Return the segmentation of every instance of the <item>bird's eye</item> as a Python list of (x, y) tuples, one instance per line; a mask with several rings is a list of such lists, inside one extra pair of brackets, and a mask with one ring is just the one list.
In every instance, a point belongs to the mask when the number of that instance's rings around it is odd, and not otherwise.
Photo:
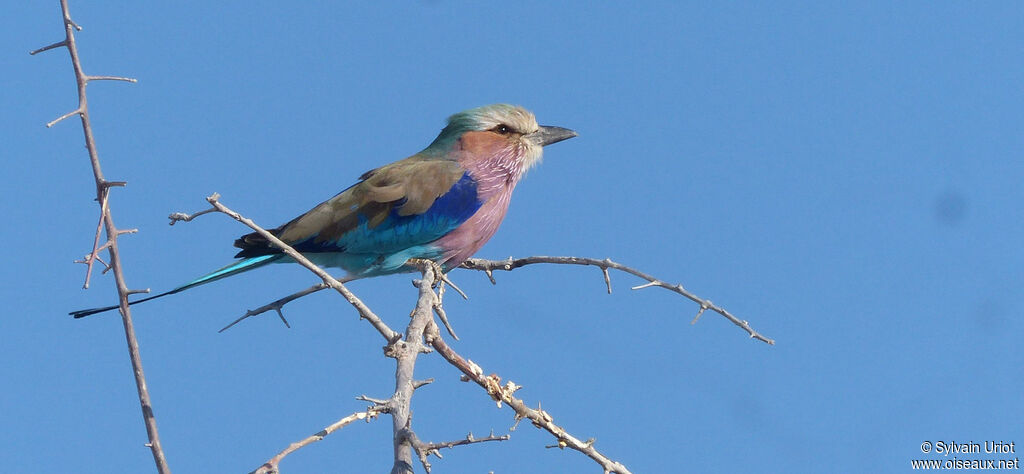
[(500, 124), (492, 129), (492, 131), (502, 135), (507, 135), (512, 133), (513, 132), (512, 128), (504, 124)]

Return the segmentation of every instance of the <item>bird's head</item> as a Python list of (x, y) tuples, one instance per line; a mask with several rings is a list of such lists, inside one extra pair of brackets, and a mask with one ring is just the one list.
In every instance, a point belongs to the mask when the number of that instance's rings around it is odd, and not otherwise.
[(451, 156), (454, 152), (463, 151), (475, 157), (496, 157), (508, 162), (523, 173), (540, 160), (545, 146), (577, 136), (575, 131), (560, 127), (539, 125), (532, 113), (521, 107), (505, 104), (495, 104), (467, 110), (453, 115), (448, 119), (448, 124), (424, 152)]

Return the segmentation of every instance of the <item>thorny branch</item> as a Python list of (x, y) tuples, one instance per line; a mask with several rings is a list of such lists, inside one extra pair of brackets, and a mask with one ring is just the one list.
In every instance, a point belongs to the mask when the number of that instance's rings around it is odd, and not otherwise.
[[(670, 284), (637, 269), (606, 259), (599, 259), (580, 257), (546, 256), (533, 256), (517, 259), (510, 257), (503, 260), (492, 260), (472, 258), (462, 264), (461, 268), (483, 271), (493, 284), (497, 284), (492, 272), (496, 270), (510, 271), (523, 266), (537, 264), (559, 264), (589, 266), (596, 266), (601, 269), (608, 293), (612, 292), (609, 268), (634, 275), (648, 282), (631, 288), (637, 290), (657, 286), (679, 294), (698, 304), (700, 308), (690, 324), (695, 324), (706, 310), (711, 310), (721, 315), (748, 333), (751, 338), (773, 345), (776, 341), (759, 333), (750, 326), (749, 322), (738, 318), (725, 309), (714, 304), (711, 300), (703, 299), (687, 290), (680, 284)], [(221, 330), (222, 331), (247, 318), (272, 310), (276, 311), (283, 318), (281, 311), (284, 305), (292, 301), (327, 288), (326, 284), (317, 284), (279, 299), (253, 310), (250, 310)], [(447, 316), (439, 305), (437, 312), (449, 333), (458, 341), (447, 320)], [(189, 215), (179, 213), (171, 215), (172, 222), (176, 220), (186, 220), (199, 214)], [(208, 210), (201, 213), (211, 212)]]
[(443, 458), (439, 450), (443, 448), (451, 448), (458, 446), (485, 442), (494, 441), (505, 441), (510, 439), (510, 435), (495, 436), (492, 432), (489, 436), (482, 438), (475, 438), (471, 432), (464, 439), (438, 443), (425, 443), (419, 440), (415, 433), (411, 430), (403, 430), (399, 435), (406, 438), (416, 452), (418, 457), (426, 472), (430, 474), (432, 465), (430, 464), (428, 459), (429, 455), (433, 454), (439, 458)]
[[(776, 341), (759, 333), (751, 327), (748, 321), (739, 319), (724, 308), (716, 305), (710, 300), (704, 299), (689, 291), (681, 284), (670, 284), (637, 269), (606, 259), (560, 256), (533, 256), (517, 259), (512, 257), (502, 260), (493, 260), (470, 258), (459, 267), (485, 272), (492, 284), (497, 284), (493, 274), (494, 270), (510, 271), (523, 266), (543, 263), (588, 266), (596, 266), (601, 269), (608, 294), (612, 293), (609, 269), (621, 271), (645, 279), (647, 283), (632, 287), (632, 291), (657, 286), (679, 294), (698, 304), (700, 308), (690, 323), (695, 324), (707, 309), (719, 314), (748, 333), (751, 338), (773, 345)], [(289, 302), (330, 287), (325, 282), (299, 291), (247, 312), (220, 330), (223, 331), (245, 319), (272, 310), (276, 311), (280, 318), (288, 325), (282, 313), (283, 306)], [(176, 213), (169, 215), (171, 225), (178, 221), (189, 221), (201, 215), (218, 210), (214, 208), (192, 214)], [(436, 311), (449, 333), (457, 340), (459, 340), (448, 322), (446, 312), (437, 304)], [(441, 272), (441, 279), (466, 298), (465, 294)]]
[(283, 310), (284, 305), (290, 302), (313, 293), (329, 288), (329, 285), (322, 283), (318, 283), (307, 288), (278, 299), (255, 309), (247, 310), (244, 314), (222, 328), (217, 332), (223, 332), (237, 324), (243, 320), (263, 313), (271, 310), (276, 311), (280, 318), (284, 321)]
[[(61, 47), (68, 49), (76, 80), (79, 103), (76, 109), (48, 123), (47, 128), (74, 115), (79, 115), (94, 177), (96, 189), (96, 198), (100, 208), (100, 216), (93, 242), (92, 250), (81, 262), (87, 265), (84, 287), (88, 288), (94, 263), (98, 261), (105, 265), (104, 271), (113, 270), (119, 298), (120, 310), (137, 390), (149, 441), (147, 445), (151, 450), (158, 472), (165, 474), (170, 472), (161, 444), (142, 366), (141, 358), (128, 304), (128, 295), (149, 290), (132, 290), (127, 287), (120, 260), (117, 239), (122, 234), (135, 232), (132, 230), (121, 230), (115, 226), (109, 206), (109, 191), (111, 187), (125, 186), (124, 182), (106, 180), (102, 172), (89, 116), (86, 87), (92, 80), (121, 80), (135, 83), (134, 79), (109, 76), (90, 76), (83, 72), (73, 31), (82, 29), (71, 18), (67, 0), (60, 0), (65, 36), (62, 40), (29, 53), (33, 55)], [(98, 255), (104, 250), (108, 251), (109, 263), (104, 262)], [(100, 229), (106, 230), (106, 241), (100, 244)]]
[(281, 461), (291, 453), (308, 445), (319, 441), (335, 431), (357, 420), (365, 420), (368, 422), (378, 416), (382, 412), (374, 407), (370, 407), (365, 411), (352, 414), (326, 427), (322, 430), (300, 441), (293, 443), (276, 455), (250, 474), (276, 474), (280, 472), (278, 466)]
[(387, 402), (393, 421), (394, 464), (391, 470), (392, 474), (412, 473), (411, 442), (406, 432), (411, 431), (412, 414), (411, 401), (415, 389), (414, 368), (419, 354), (430, 351), (423, 343), (423, 334), (427, 325), (432, 322), (434, 293), (431, 285), (437, 274), (436, 265), (422, 264), (423, 279), (413, 281), (419, 292), (417, 303), (406, 331), (406, 337), (395, 341), (385, 349), (385, 354), (396, 359), (395, 392)]
[(631, 274), (647, 281), (648, 283), (632, 287), (635, 290), (657, 286), (679, 294), (698, 304), (700, 309), (690, 324), (695, 324), (703, 313), (709, 309), (721, 315), (747, 332), (751, 338), (759, 340), (773, 346), (775, 341), (762, 335), (754, 330), (746, 320), (741, 320), (724, 309), (705, 299), (701, 298), (685, 289), (681, 284), (670, 284), (638, 270), (607, 259), (602, 260), (590, 258), (574, 257), (533, 256), (524, 258), (515, 259), (511, 257), (504, 260), (491, 260), (472, 258), (463, 263), (460, 267), (475, 270), (484, 271), (492, 283), (496, 284), (493, 274), (494, 270), (510, 271), (527, 265), (544, 263), (551, 264), (586, 265), (600, 267), (608, 290), (611, 294), (611, 286), (608, 269), (612, 269)]
[[(516, 412), (516, 420), (529, 419), (533, 425), (551, 433), (558, 442), (553, 447), (574, 449), (593, 459), (608, 473), (629, 474), (629, 470), (621, 463), (610, 459), (594, 448), (594, 439), (581, 441), (553, 422), (553, 418), (541, 408), (533, 409), (512, 395), (521, 387), (508, 380), (503, 386), (498, 375), (483, 376), (483, 371), (478, 365), (459, 355), (441, 339), (437, 325), (430, 316), (436, 312), (448, 326), (440, 300), (443, 292), (442, 272), (428, 261), (412, 262), (420, 264), (424, 279), (413, 281), (421, 292), (404, 341), (399, 334), (385, 349), (387, 355), (398, 360), (395, 394), (389, 400), (375, 400), (382, 406), (386, 406), (393, 419), (395, 454), (394, 474), (412, 472), (408, 449), (413, 447), (427, 472), (431, 470), (424, 451), (417, 447), (418, 440), (411, 428), (411, 414), (408, 410), (412, 393), (416, 386), (412, 376), (416, 354), (427, 351), (420, 341), (424, 340), (449, 362), (465, 374), (465, 380), (472, 380), (485, 389), (494, 401), (507, 404)], [(613, 269), (632, 274), (649, 282), (632, 288), (636, 290), (654, 286), (658, 286), (685, 296), (701, 305), (693, 324), (707, 308), (717, 312), (748, 332), (752, 338), (774, 345), (774, 340), (764, 337), (752, 329), (746, 321), (740, 320), (724, 309), (689, 292), (681, 284), (671, 285), (643, 272), (607, 259), (602, 260), (576, 257), (558, 257), (536, 256), (527, 258), (499, 260), (470, 259), (463, 264), (463, 268), (484, 271), (492, 282), (494, 269), (509, 271), (526, 265), (542, 263), (596, 266), (600, 268), (609, 292), (612, 288), (608, 270)], [(322, 289), (321, 285), (316, 285), (249, 312), (240, 319), (272, 309), (279, 311), (284, 304)], [(215, 208), (233, 217), (269, 238), (273, 236), (246, 219), (219, 205), (216, 194), (207, 199)], [(291, 256), (302, 256), (274, 237), (273, 242)], [(326, 280), (324, 285), (329, 285), (325, 272), (312, 264), (302, 264)], [(172, 214), (171, 221), (184, 220), (187, 215), (179, 214), (179, 220)], [(440, 287), (437, 293), (432, 290), (435, 285)]]
[[(430, 260), (412, 259), (407, 263), (417, 266), (422, 273), (422, 278), (412, 281), (418, 289), (419, 295), (403, 340), (397, 340), (385, 349), (385, 354), (396, 359), (397, 366), (395, 394), (386, 402), (393, 420), (394, 464), (391, 473), (396, 474), (412, 473), (410, 448), (416, 451), (418, 457), (426, 472), (431, 473), (431, 465), (426, 458), (432, 452), (441, 457), (436, 447), (419, 441), (412, 427), (411, 399), (416, 388), (425, 383), (414, 379), (414, 370), (419, 354), (432, 352), (423, 342), (427, 328), (434, 325), (433, 316), (439, 309), (441, 305), (439, 293), (443, 293), (444, 284), (451, 286), (461, 293), (447, 278), (438, 264)], [(451, 442), (446, 447), (473, 443), (471, 442)], [(509, 438), (493, 437), (483, 441), (502, 440)], [(449, 325), (449, 332), (453, 333)]]
[[(539, 408), (534, 410), (512, 395), (520, 387), (509, 381), (502, 387), (500, 377), (493, 375), (485, 377), (479, 366), (455, 353), (441, 338), (438, 327), (432, 318), (435, 313), (442, 314), (441, 301), (444, 281), (451, 285), (437, 264), (426, 260), (410, 260), (410, 263), (419, 267), (423, 277), (412, 282), (418, 289), (419, 296), (404, 337), (391, 329), (340, 282), (332, 277), (292, 248), (253, 222), (220, 203), (218, 193), (206, 198), (216, 211), (227, 214), (257, 232), (298, 262), (324, 280), (323, 284), (338, 290), (359, 312), (362, 319), (367, 319), (386, 338), (385, 355), (396, 359), (396, 386), (394, 394), (389, 399), (375, 399), (363, 395), (359, 399), (372, 402), (375, 413), (389, 413), (393, 420), (394, 463), (391, 474), (413, 473), (411, 451), (415, 451), (425, 470), (429, 473), (432, 467), (427, 459), (430, 453), (440, 457), (439, 449), (487, 441), (500, 441), (509, 439), (509, 435), (474, 439), (471, 434), (466, 439), (442, 443), (422, 443), (412, 429), (411, 399), (414, 391), (433, 380), (416, 380), (413, 375), (418, 354), (431, 352), (431, 346), (446, 360), (484, 388), (493, 399), (507, 404), (516, 411), (516, 420), (530, 419), (536, 427), (546, 430), (557, 438), (557, 447), (567, 447), (581, 452), (598, 462), (607, 473), (631, 474), (624, 465), (608, 458), (593, 447), (594, 440), (580, 441), (552, 422), (551, 416)], [(277, 464), (285, 456), (304, 446), (323, 438), (328, 432), (322, 432), (294, 444), (253, 472), (263, 474), (276, 473)], [(172, 221), (184, 220), (213, 211), (204, 211), (191, 215), (178, 213), (171, 216)], [(317, 285), (303, 291), (307, 294), (317, 291)], [(344, 419), (332, 426), (340, 428)]]

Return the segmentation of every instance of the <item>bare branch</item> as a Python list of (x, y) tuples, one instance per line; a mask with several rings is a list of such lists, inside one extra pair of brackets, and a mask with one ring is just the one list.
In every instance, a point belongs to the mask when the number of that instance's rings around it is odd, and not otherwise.
[[(600, 260), (591, 258), (575, 257), (534, 256), (524, 258), (514, 259), (510, 257), (504, 260), (469, 259), (460, 266), (466, 269), (485, 271), (493, 284), (494, 280), (491, 271), (500, 270), (510, 271), (523, 266), (542, 263), (551, 264), (583, 265), (596, 266), (604, 270), (613, 269), (631, 274), (649, 282), (632, 288), (635, 290), (655, 286), (660, 287), (679, 294), (698, 304), (704, 309), (709, 309), (721, 315), (747, 332), (751, 338), (759, 340), (773, 346), (775, 341), (760, 334), (753, 329), (747, 321), (739, 319), (723, 308), (715, 305), (709, 300), (701, 298), (685, 289), (681, 284), (669, 284), (639, 270), (620, 264), (609, 259)], [(606, 279), (610, 294), (610, 280)]]
[(469, 433), (465, 438), (459, 440), (435, 443), (422, 443), (419, 448), (426, 451), (434, 451), (436, 456), (441, 457), (440, 453), (435, 452), (440, 449), (451, 448), (458, 446), (493, 441), (504, 441), (510, 439), (510, 435), (495, 436), (492, 431), (488, 436), (481, 438), (475, 438), (473, 434)]
[(390, 401), (389, 399), (380, 399), (369, 397), (365, 395), (361, 395), (356, 397), (357, 400), (370, 402), (374, 404), (376, 408), (382, 410), (381, 413), (387, 412)]
[(540, 408), (534, 409), (528, 407), (524, 402), (513, 395), (521, 387), (510, 381), (502, 385), (500, 376), (494, 375), (485, 376), (482, 368), (470, 360), (463, 358), (444, 342), (436, 325), (432, 323), (427, 329), (426, 341), (447, 361), (461, 371), (468, 380), (472, 380), (486, 390), (488, 394), (500, 406), (503, 402), (515, 411), (517, 421), (524, 418), (531, 420), (534, 426), (547, 431), (555, 437), (560, 448), (568, 447), (586, 455), (598, 463), (608, 473), (629, 474), (630, 472), (624, 465), (607, 457), (594, 448), (592, 440), (585, 442), (574, 437), (563, 428), (553, 423), (551, 415)]
[(139, 400), (149, 442), (145, 445), (150, 448), (158, 473), (169, 474), (170, 470), (161, 446), (155, 418), (146, 383), (138, 344), (135, 334), (127, 296), (133, 292), (128, 288), (122, 268), (117, 241), (118, 236), (123, 233), (115, 226), (108, 203), (108, 190), (111, 185), (103, 176), (88, 111), (86, 89), (90, 77), (83, 72), (73, 31), (81, 29), (71, 18), (67, 0), (60, 0), (65, 34), (64, 40), (31, 52), (35, 54), (62, 46), (68, 50), (76, 81), (78, 94), (78, 105), (76, 109), (47, 124), (49, 128), (57, 123), (74, 115), (79, 115), (89, 156), (96, 188), (96, 198), (100, 208), (100, 217), (98, 227), (104, 227), (106, 234), (106, 242), (100, 247), (99, 228), (94, 237), (93, 251), (86, 257), (87, 274), (84, 286), (88, 287), (94, 261), (99, 260), (98, 252), (103, 249), (107, 250), (110, 262), (106, 269), (112, 269), (119, 298), (120, 311)]
[(170, 220), (169, 225), (173, 226), (176, 222), (181, 221), (188, 222), (200, 216), (210, 213), (218, 212), (216, 208), (211, 207), (211, 208), (191, 214), (188, 214), (180, 212), (176, 212), (169, 215)]
[(280, 472), (278, 468), (279, 463), (288, 455), (310, 444), (320, 441), (332, 433), (357, 420), (366, 420), (367, 422), (375, 418), (381, 413), (378, 409), (372, 407), (363, 412), (358, 412), (348, 416), (326, 427), (322, 430), (302, 440), (291, 444), (285, 449), (276, 455), (250, 474), (276, 474)]

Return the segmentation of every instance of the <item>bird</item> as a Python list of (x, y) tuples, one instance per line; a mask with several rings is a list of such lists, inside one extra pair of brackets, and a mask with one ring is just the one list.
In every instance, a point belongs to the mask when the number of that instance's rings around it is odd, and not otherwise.
[[(567, 128), (538, 125), (534, 114), (518, 105), (494, 104), (465, 110), (450, 116), (445, 127), (425, 149), (409, 157), (363, 173), (355, 184), (270, 232), (319, 266), (340, 268), (346, 272), (345, 281), (411, 271), (415, 269), (409, 260), (430, 260), (446, 272), (457, 267), (481, 248), (496, 232), (507, 212), (514, 189), (525, 173), (542, 160), (543, 147), (578, 136), (575, 131)], [(265, 238), (254, 232), (239, 237), (233, 244), (241, 250), (234, 256), (239, 260), (163, 293), (133, 301), (129, 305), (153, 300), (274, 263), (295, 262)], [(69, 312), (76, 318), (117, 309), (114, 305)]]

